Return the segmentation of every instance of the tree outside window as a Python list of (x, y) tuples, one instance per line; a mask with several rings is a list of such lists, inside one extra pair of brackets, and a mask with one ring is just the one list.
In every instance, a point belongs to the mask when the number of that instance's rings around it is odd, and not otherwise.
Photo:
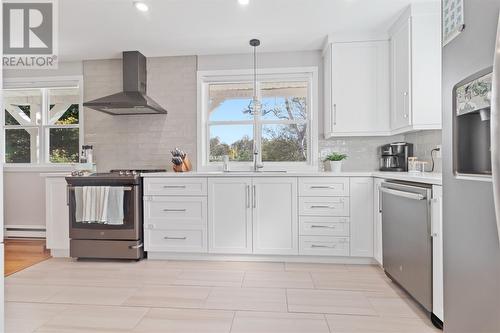
[(81, 101), (80, 90), (77, 86), (69, 88), (8, 89), (4, 90), (4, 98), (5, 162), (13, 164), (70, 163), (78, 162), (80, 129), (80, 115)]

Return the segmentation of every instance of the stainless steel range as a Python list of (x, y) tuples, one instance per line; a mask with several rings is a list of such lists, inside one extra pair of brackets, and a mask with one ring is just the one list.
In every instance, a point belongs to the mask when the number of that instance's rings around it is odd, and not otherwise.
[(139, 259), (143, 258), (144, 254), (143, 247), (143, 221), (142, 182), (141, 173), (152, 172), (162, 172), (166, 170), (113, 170), (108, 173), (97, 173), (86, 176), (76, 176), (66, 177), (68, 194), (70, 242), (70, 256), (74, 258)]

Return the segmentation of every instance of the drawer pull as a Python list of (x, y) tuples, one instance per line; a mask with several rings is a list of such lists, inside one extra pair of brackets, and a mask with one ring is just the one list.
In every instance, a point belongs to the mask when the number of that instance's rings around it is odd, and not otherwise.
[(188, 238), (186, 237), (171, 237), (165, 236), (164, 239), (167, 240), (185, 240)]
[(311, 228), (323, 228), (336, 229), (336, 226), (334, 225), (311, 225)]
[(186, 212), (186, 209), (163, 209), (164, 212)]
[(335, 189), (335, 186), (310, 186), (310, 189)]
[(312, 243), (311, 248), (326, 248), (335, 249), (336, 247), (336, 245), (329, 246), (325, 245), (317, 245), (313, 244)]
[(324, 208), (330, 209), (335, 208), (328, 205), (312, 205), (309, 207), (313, 209)]
[(186, 186), (184, 185), (166, 185), (162, 187), (166, 189), (173, 188), (186, 188)]

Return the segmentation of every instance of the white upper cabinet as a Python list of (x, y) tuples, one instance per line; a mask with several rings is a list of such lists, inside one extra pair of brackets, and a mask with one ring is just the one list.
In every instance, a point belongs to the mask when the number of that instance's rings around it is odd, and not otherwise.
[(325, 137), (346, 136), (367, 136), (390, 135), (389, 118), (390, 113), (389, 48), (389, 40), (369, 41), (355, 41), (351, 42), (342, 40), (327, 43), (323, 56), (324, 66), (324, 83)]
[(439, 3), (426, 3), (412, 5), (402, 14), (390, 30), (391, 78), (391, 113), (390, 122), (392, 134), (429, 129), (441, 129), (441, 26), (440, 7)]
[(274, 178), (262, 177), (253, 179), (253, 253), (258, 254), (298, 255), (298, 224), (297, 201), (297, 178)]

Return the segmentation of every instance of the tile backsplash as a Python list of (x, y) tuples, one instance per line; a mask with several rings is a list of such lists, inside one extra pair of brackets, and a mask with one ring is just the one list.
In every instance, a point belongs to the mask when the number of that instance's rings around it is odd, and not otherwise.
[[(432, 149), (441, 144), (441, 130), (433, 130), (431, 131), (422, 131), (401, 135), (397, 135), (386, 137), (342, 137), (330, 139), (319, 139), (319, 158), (322, 161), (326, 155), (332, 152), (336, 152), (343, 153), (348, 155), (348, 159), (344, 161), (343, 168), (344, 171), (366, 171), (377, 170), (379, 167), (379, 147), (385, 144), (393, 142), (404, 141), (414, 144), (414, 154), (419, 160), (428, 161), (427, 170), (431, 168), (431, 157), (430, 153)], [(441, 172), (441, 159), (436, 157), (437, 153), (434, 153), (436, 163), (434, 171)], [(320, 162), (320, 170), (324, 170), (324, 164)]]
[[(422, 131), (410, 133), (405, 135), (405, 141), (413, 143), (414, 155), (420, 160), (428, 162), (425, 169), (430, 171), (432, 162), (431, 153), (432, 149), (436, 148), (438, 145), (441, 146), (442, 140), (442, 130), (428, 130), (426, 131)], [(433, 153), (435, 163), (434, 172), (441, 172), (442, 168), (440, 154), (436, 152)]]

